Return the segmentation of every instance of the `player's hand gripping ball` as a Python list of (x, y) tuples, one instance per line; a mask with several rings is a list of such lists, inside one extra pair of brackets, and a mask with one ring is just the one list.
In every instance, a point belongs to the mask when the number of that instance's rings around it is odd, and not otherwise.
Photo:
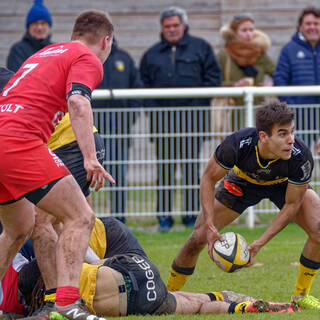
[(213, 247), (213, 258), (218, 267), (224, 271), (230, 273), (238, 270), (245, 266), (249, 262), (250, 254), (248, 249), (248, 245), (244, 237), (237, 233), (233, 232), (228, 232), (221, 235), (224, 240), (222, 241), (216, 240)]

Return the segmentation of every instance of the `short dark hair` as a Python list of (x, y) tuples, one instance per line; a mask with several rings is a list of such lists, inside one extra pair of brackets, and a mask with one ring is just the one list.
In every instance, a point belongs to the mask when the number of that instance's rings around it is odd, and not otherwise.
[(303, 21), (303, 19), (306, 15), (311, 14), (312, 14), (316, 17), (320, 18), (320, 9), (317, 8), (313, 6), (308, 6), (301, 12), (298, 18), (298, 28), (297, 26), (298, 30)]
[(18, 288), (20, 292), (23, 296), (25, 301), (25, 313), (30, 316), (37, 310), (38, 310), (43, 303), (45, 290), (45, 285), (42, 278), (36, 259), (29, 261), (29, 263), (25, 264), (19, 272), (18, 277)]
[(94, 10), (86, 11), (80, 14), (76, 20), (74, 26), (72, 34), (72, 40), (77, 40), (83, 38), (90, 43), (96, 43), (103, 37), (108, 36), (112, 36), (114, 29), (112, 24), (106, 14), (102, 12)]
[(36, 259), (35, 259), (25, 264), (19, 272), (18, 279), (18, 287), (20, 291), (23, 295), (31, 294), (37, 282), (41, 275)]
[(272, 102), (257, 109), (255, 117), (256, 123), (256, 127), (257, 131), (265, 131), (270, 137), (272, 134), (272, 130), (275, 124), (279, 124), (282, 125), (290, 123), (294, 120), (294, 114), (293, 110), (289, 108), (285, 102)]

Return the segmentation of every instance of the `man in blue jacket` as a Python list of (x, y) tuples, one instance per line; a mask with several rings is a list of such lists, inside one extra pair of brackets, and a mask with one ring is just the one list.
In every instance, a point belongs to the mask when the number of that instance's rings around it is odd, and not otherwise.
[[(279, 86), (320, 85), (320, 10), (314, 7), (306, 7), (299, 16), (297, 32), (293, 35), (292, 40), (283, 47), (276, 68), (274, 75), (274, 85)], [(296, 130), (315, 130), (316, 114), (313, 109), (297, 108), (296, 121)], [(320, 104), (320, 96), (282, 96), (278, 98), (290, 104)], [(316, 138), (308, 136), (302, 134), (302, 138), (309, 144)]]
[[(200, 108), (209, 105), (209, 99), (189, 98), (180, 99), (162, 99), (146, 101), (145, 107), (171, 107), (175, 106), (190, 107), (188, 111), (166, 110), (151, 113), (151, 134), (160, 134), (155, 139), (156, 152), (158, 161), (157, 169), (158, 179), (157, 183), (159, 188), (157, 192), (157, 211), (160, 215), (159, 220), (159, 231), (165, 231), (171, 228), (173, 221), (172, 216), (165, 216), (173, 210), (175, 173), (177, 166), (177, 161), (181, 163), (182, 171), (183, 197), (183, 212), (194, 214), (199, 211), (199, 162), (198, 157), (205, 134), (209, 132), (209, 113)], [(163, 10), (160, 15), (161, 31), (161, 41), (152, 46), (144, 55), (141, 61), (140, 70), (142, 80), (146, 87), (154, 88), (159, 87), (206, 87), (221, 86), (221, 71), (211, 46), (205, 40), (189, 35), (187, 15), (185, 10), (178, 7), (170, 7)], [(182, 222), (188, 226), (194, 224), (195, 216), (185, 215)], [(193, 138), (187, 134), (195, 134)]]

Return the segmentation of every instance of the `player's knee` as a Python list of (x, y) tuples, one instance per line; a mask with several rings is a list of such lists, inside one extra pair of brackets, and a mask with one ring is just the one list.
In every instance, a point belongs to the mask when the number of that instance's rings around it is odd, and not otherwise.
[(77, 223), (83, 227), (81, 228), (92, 230), (94, 226), (95, 222), (95, 217), (94, 213), (91, 208), (88, 208), (88, 209), (84, 211), (78, 216)]
[(320, 221), (316, 221), (314, 224), (314, 228), (310, 231), (308, 235), (309, 235), (309, 237), (312, 241), (316, 243), (320, 246)]

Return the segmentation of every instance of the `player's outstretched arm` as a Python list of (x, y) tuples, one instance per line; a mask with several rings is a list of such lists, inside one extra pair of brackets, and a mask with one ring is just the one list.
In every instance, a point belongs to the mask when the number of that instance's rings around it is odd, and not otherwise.
[(263, 246), (284, 228), (292, 221), (299, 210), (305, 193), (309, 185), (299, 186), (288, 184), (286, 194), (286, 201), (283, 207), (279, 212), (265, 232), (261, 236), (259, 239), (250, 244), (248, 248), (250, 252), (250, 260), (247, 266), (251, 266), (253, 264), (255, 256), (261, 248)]
[(212, 250), (214, 242), (218, 239), (221, 241), (223, 240), (216, 227), (214, 224), (214, 210), (213, 210), (215, 198), (214, 197), (215, 191), (215, 187), (216, 183), (222, 179), (228, 171), (219, 166), (214, 157), (211, 157), (201, 179), (200, 188), (200, 198), (202, 210), (202, 214), (204, 215), (204, 219), (206, 226), (207, 232), (208, 252), (212, 260)]
[(111, 175), (105, 171), (105, 170), (100, 164), (96, 156), (96, 152), (93, 134), (92, 130), (93, 126), (93, 117), (91, 107), (89, 100), (85, 97), (79, 94), (75, 94), (70, 96), (68, 100), (68, 109), (70, 116), (71, 125), (84, 158), (84, 167), (87, 172), (87, 180), (92, 180), (90, 187), (95, 187), (96, 191), (100, 189), (103, 185), (104, 179), (108, 179), (111, 183), (115, 183), (115, 182)]

